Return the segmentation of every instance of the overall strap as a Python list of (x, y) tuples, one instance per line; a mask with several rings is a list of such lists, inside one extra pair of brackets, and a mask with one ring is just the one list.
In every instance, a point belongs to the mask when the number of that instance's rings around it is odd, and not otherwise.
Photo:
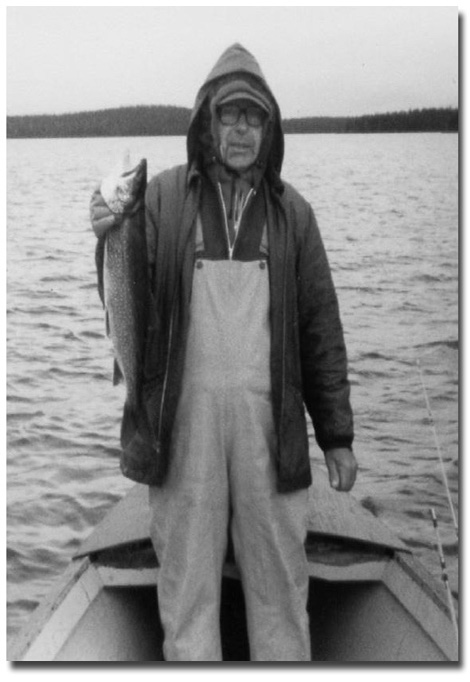
[(205, 248), (204, 241), (203, 233), (201, 216), (198, 210), (196, 221), (196, 230), (195, 249), (195, 253), (196, 257), (197, 257), (203, 254)]
[[(200, 212), (198, 212), (196, 220), (196, 228), (195, 251), (196, 258), (203, 255), (205, 248), (202, 223)], [(262, 236), (260, 246), (260, 258), (267, 259), (269, 254), (268, 241), (267, 221), (265, 221), (263, 228)]]
[(260, 256), (267, 259), (269, 254), (268, 240), (267, 221), (264, 222), (264, 223), (261, 241), (260, 246)]

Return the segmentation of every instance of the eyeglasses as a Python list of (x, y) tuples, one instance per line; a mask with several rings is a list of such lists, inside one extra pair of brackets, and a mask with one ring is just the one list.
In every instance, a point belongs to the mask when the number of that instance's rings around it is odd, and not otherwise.
[(262, 126), (266, 118), (266, 113), (259, 107), (254, 105), (242, 107), (235, 104), (225, 104), (227, 105), (222, 105), (217, 109), (220, 122), (224, 125), (232, 126), (237, 124), (242, 113), (245, 115), (245, 119), (249, 126), (257, 128)]

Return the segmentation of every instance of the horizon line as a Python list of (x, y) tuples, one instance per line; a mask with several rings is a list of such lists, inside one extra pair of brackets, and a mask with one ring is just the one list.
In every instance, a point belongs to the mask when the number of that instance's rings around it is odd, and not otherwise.
[[(117, 111), (123, 109), (166, 108), (180, 109), (191, 113), (193, 108), (181, 105), (165, 104), (126, 104), (94, 109), (89, 109), (77, 111), (66, 111), (58, 113), (38, 113), (16, 114), (7, 114), (7, 119), (12, 118), (17, 118), (53, 116), (71, 116), (89, 114), (95, 114), (110, 111)], [(380, 112), (357, 114), (310, 114), (291, 116), (281, 116), (282, 121), (310, 118), (358, 118), (368, 116), (376, 116), (392, 114), (407, 113), (414, 111), (441, 110), (459, 110), (459, 105), (435, 105), (433, 106), (413, 107), (391, 110)]]

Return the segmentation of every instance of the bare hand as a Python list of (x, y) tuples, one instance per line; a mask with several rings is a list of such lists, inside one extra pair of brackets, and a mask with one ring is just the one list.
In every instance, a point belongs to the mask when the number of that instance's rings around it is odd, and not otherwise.
[(325, 456), (329, 477), (331, 487), (339, 491), (349, 491), (353, 487), (356, 477), (358, 465), (355, 457), (352, 451), (348, 448), (336, 448), (325, 452)]
[(100, 191), (96, 190), (93, 194), (90, 205), (90, 218), (94, 232), (97, 237), (101, 237), (105, 235), (108, 230), (118, 224), (120, 217), (116, 214), (112, 212), (102, 197)]

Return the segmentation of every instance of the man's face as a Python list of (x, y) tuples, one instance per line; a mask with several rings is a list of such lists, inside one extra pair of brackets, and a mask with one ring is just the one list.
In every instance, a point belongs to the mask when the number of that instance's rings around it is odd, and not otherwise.
[(217, 116), (217, 125), (219, 141), (219, 149), (222, 160), (230, 169), (241, 172), (246, 170), (257, 161), (263, 137), (263, 124), (266, 117), (264, 111), (250, 100), (236, 100), (220, 107)]

